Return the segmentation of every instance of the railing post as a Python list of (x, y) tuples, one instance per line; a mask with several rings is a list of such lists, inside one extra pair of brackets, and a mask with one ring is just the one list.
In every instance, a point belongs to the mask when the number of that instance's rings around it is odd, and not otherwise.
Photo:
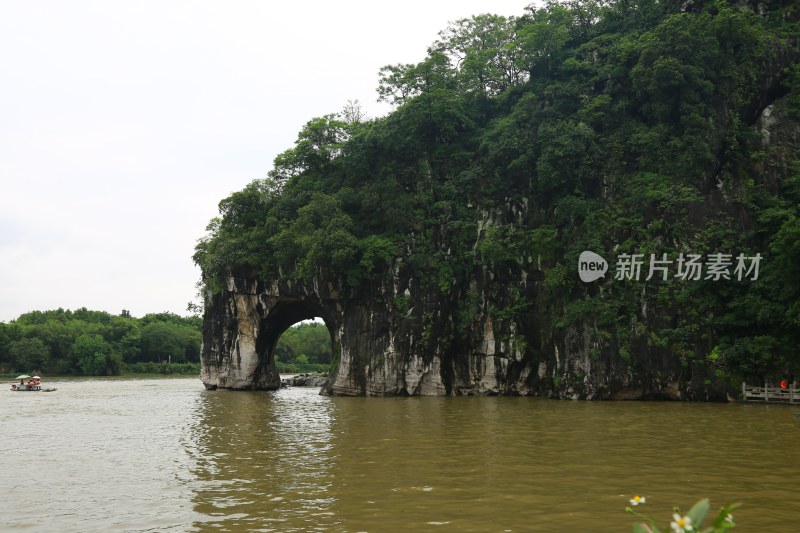
[(768, 392), (768, 386), (766, 382), (764, 385), (764, 394), (765, 402), (768, 402), (769, 400), (769, 396), (768, 398), (769, 393)]

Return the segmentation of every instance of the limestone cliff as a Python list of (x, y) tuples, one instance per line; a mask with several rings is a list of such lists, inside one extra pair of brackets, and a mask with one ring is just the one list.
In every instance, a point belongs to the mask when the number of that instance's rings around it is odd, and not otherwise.
[[(206, 386), (236, 389), (278, 389), (281, 383), (272, 357), (280, 333), (300, 320), (322, 317), (331, 334), (334, 357), (333, 371), (322, 391), (333, 395), (466, 395), (515, 394), (576, 399), (682, 399), (723, 400), (732, 389), (717, 378), (713, 368), (678, 359), (666, 348), (653, 347), (643, 340), (632, 359), (623, 358), (615, 341), (603, 340), (602, 328), (591, 319), (566, 327), (556, 325), (542, 299), (544, 273), (535, 266), (540, 258), (523, 256), (515, 262), (476, 269), (463, 279), (453, 279), (443, 292), (430, 290), (430, 280), (417, 279), (401, 258), (379, 275), (378, 281), (356, 289), (347, 286), (340, 276), (315, 276), (306, 282), (270, 280), (246, 275), (231, 275), (223, 291), (207, 294), (203, 334), (202, 379)], [(800, 128), (797, 121), (789, 120), (780, 100), (765, 107), (753, 127), (766, 151), (777, 158), (763, 167), (766, 179), (776, 181), (784, 171), (777, 159), (782, 154), (800, 150)], [(519, 224), (528, 216), (526, 202), (516, 204), (509, 200), (503, 209), (480, 213), (476, 247), (489, 227)], [(642, 304), (638, 314), (625, 318), (633, 329), (658, 320), (658, 310), (647, 310), (646, 285), (642, 285)], [(523, 312), (503, 313), (521, 301), (528, 303)]]
[[(797, 10), (786, 3), (644, 2), (649, 7), (633, 14), (628, 3), (612, 1), (587, 17), (580, 4), (552, 4), (514, 20), (478, 17), (456, 23), (420, 64), (387, 66), (378, 93), (398, 107), (386, 117), (360, 122), (356, 114), (328, 115), (309, 121), (293, 147), (276, 158), (273, 172), (222, 201), (208, 237), (199, 242), (195, 259), (202, 268), (206, 290), (201, 376), (207, 387), (275, 390), (280, 384), (273, 357), (280, 333), (300, 320), (321, 316), (330, 331), (335, 363), (322, 392), (347, 395), (457, 395), (514, 394), (571, 399), (667, 399), (725, 400), (742, 379), (763, 380), (776, 373), (800, 373), (796, 350), (800, 320), (800, 274), (795, 257), (800, 256), (800, 78)], [(614, 279), (614, 259), (621, 254), (671, 258), (720, 254), (764, 257), (760, 276), (749, 280), (650, 276), (645, 269), (640, 280)], [(611, 264), (607, 277), (585, 283), (578, 278), (578, 257), (584, 250), (601, 254)], [(463, 45), (500, 36), (505, 44), (480, 50)], [(537, 37), (557, 26), (559, 39), (545, 46)]]
[[(403, 278), (401, 268), (384, 283), (363, 294), (339, 294), (330, 283), (319, 279), (308, 285), (272, 283), (262, 280), (232, 277), (225, 292), (209, 298), (204, 324), (202, 379), (206, 386), (236, 389), (279, 389), (280, 381), (272, 355), (280, 333), (299, 320), (321, 316), (331, 333), (335, 368), (322, 390), (329, 395), (461, 395), (528, 394), (578, 399), (662, 397), (698, 397), (682, 379), (683, 370), (670, 364), (651, 366), (634, 378), (623, 361), (596, 362), (591, 355), (597, 331), (588, 323), (581, 329), (568, 329), (561, 337), (550, 330), (537, 338), (537, 331), (549, 321), (532, 313), (525, 323), (493, 317), (488, 309), (502, 308), (509, 283), (496, 281), (497, 274), (489, 272), (466, 287), (452, 289), (453, 302), (464, 296), (460, 290), (471, 290), (483, 299), (465, 335), (456, 335), (453, 308), (448, 301), (432, 301), (417, 286), (415, 279)], [(509, 285), (522, 287), (535, 301), (537, 284), (521, 280)], [(398, 310), (397, 301), (409, 302)]]

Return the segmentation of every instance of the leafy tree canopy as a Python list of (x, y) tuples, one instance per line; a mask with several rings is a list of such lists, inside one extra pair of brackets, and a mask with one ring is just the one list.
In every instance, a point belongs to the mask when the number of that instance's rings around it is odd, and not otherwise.
[[(401, 261), (433, 293), (454, 300), (453, 287), (464, 287), (480, 268), (499, 272), (534, 263), (542, 279), (541, 326), (558, 330), (589, 321), (601, 328), (596, 343), (628, 360), (644, 347), (662, 347), (682, 361), (716, 365), (723, 372), (751, 375), (800, 370), (794, 351), (799, 343), (800, 285), (797, 272), (800, 162), (792, 131), (800, 120), (800, 85), (798, 11), (790, 1), (572, 0), (530, 7), (518, 17), (480, 15), (456, 21), (441, 33), (420, 63), (388, 65), (379, 72), (378, 97), (396, 106), (388, 116), (367, 120), (351, 110), (309, 120), (293, 147), (277, 157), (270, 175), (225, 198), (194, 254), (208, 288), (219, 291), (232, 271), (282, 279), (305, 279), (321, 274), (357, 291)], [(645, 292), (633, 284), (610, 285), (601, 295), (569, 274), (582, 249), (647, 253), (761, 252), (765, 257), (760, 279), (750, 284), (666, 281)], [(757, 122), (769, 105), (774, 105), (787, 133), (765, 144)], [(522, 294), (514, 306), (497, 311), (522, 322), (529, 303)], [(456, 304), (467, 320), (471, 303), (466, 289)], [(643, 307), (651, 310), (645, 322), (637, 319)]]
[(32, 371), (67, 374), (102, 375), (120, 374), (124, 364), (147, 363), (151, 362), (198, 363), (201, 341), (201, 318), (196, 316), (183, 317), (170, 313), (153, 313), (140, 318), (133, 317), (125, 310), (119, 315), (82, 308), (74, 311), (61, 309), (29, 312), (8, 323), (0, 322), (0, 367), (8, 371), (28, 372)]

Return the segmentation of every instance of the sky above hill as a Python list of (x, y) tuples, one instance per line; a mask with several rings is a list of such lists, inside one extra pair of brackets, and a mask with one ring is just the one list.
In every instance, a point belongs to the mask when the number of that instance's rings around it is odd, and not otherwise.
[(270, 171), (275, 156), (293, 145), (298, 131), (310, 118), (342, 110), (349, 100), (358, 100), (369, 117), (384, 115), (391, 108), (375, 101), (379, 68), (387, 64), (419, 62), (447, 22), (485, 12), (521, 16), (528, 1), (485, 0), (380, 2), (154, 1), (10, 1), (0, 4), (0, 250), (0, 321), (10, 321), (26, 311), (85, 307), (117, 314), (126, 308), (135, 316), (165, 311), (186, 315), (187, 303), (196, 299), (199, 270), (190, 259), (197, 239), (203, 236), (220, 200)]

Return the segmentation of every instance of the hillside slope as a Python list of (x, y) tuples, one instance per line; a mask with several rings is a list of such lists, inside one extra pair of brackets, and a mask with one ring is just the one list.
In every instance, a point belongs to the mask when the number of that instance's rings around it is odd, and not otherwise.
[[(800, 343), (800, 160), (800, 12), (793, 2), (622, 1), (554, 3), (511, 19), (486, 14), (459, 21), (443, 32), (420, 64), (387, 66), (381, 73), (379, 95), (397, 106), (387, 117), (364, 121), (356, 108), (308, 121), (294, 147), (277, 157), (271, 174), (225, 199), (195, 253), (207, 291), (202, 376), (208, 386), (272, 388), (276, 381), (272, 352), (280, 332), (298, 320), (321, 315), (331, 331), (338, 365), (325, 389), (334, 394), (455, 394), (518, 393), (577, 398), (724, 398), (743, 379), (760, 381), (800, 373), (796, 348)], [(589, 250), (608, 261), (605, 277), (585, 283), (579, 276), (579, 256)]]

